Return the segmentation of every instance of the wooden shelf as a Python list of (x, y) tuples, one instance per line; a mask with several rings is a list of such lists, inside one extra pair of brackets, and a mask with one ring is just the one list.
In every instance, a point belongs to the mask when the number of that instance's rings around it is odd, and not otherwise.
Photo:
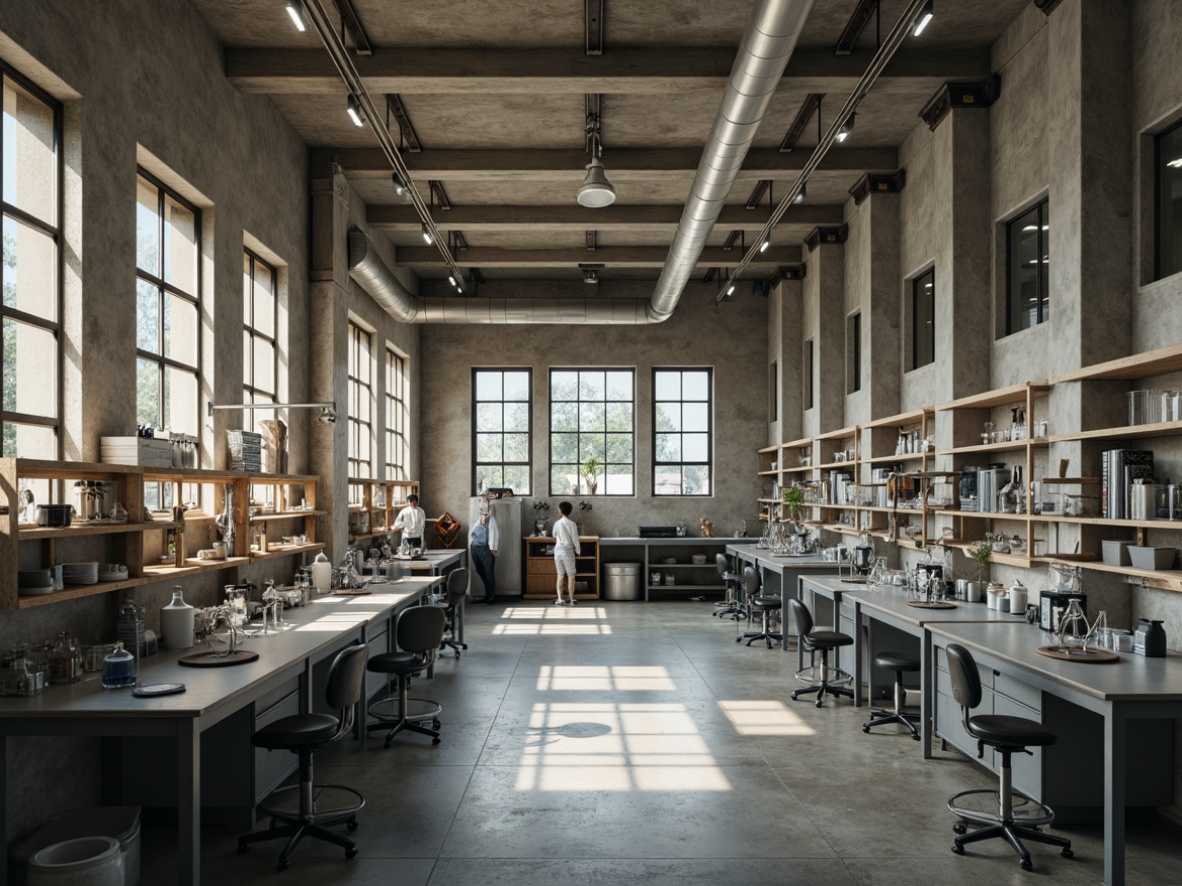
[(326, 545), (322, 543), (310, 543), (301, 545), (271, 545), (267, 552), (251, 551), (250, 558), (254, 560), (274, 559), (323, 549)]
[(935, 455), (934, 450), (926, 453), (911, 453), (895, 455), (885, 455), (862, 459), (854, 463), (857, 464), (885, 464), (897, 462), (922, 459), (926, 455)]
[(291, 511), (274, 514), (263, 514), (249, 517), (249, 523), (262, 523), (279, 520), (284, 520), (309, 517), (314, 517), (327, 516), (329, 512), (320, 510), (303, 510), (299, 511)]
[(932, 414), (933, 410), (929, 409), (921, 409), (873, 420), (860, 426), (864, 428), (902, 428), (921, 423), (925, 417)]
[(1025, 405), (1028, 390), (1036, 397), (1046, 396), (1050, 389), (1050, 384), (1044, 380), (1027, 384), (1018, 384), (958, 399), (938, 406), (937, 411), (952, 411), (974, 409), (989, 409), (998, 407)]
[(151, 522), (96, 524), (77, 524), (67, 527), (34, 527), (22, 526), (18, 533), (20, 541), (54, 539), (85, 536), (97, 536), (151, 531), (180, 527), (179, 523), (172, 521), (149, 521)]
[(1172, 372), (1182, 371), (1182, 345), (1171, 345), (1140, 354), (1116, 359), (1076, 370), (1049, 379), (1052, 384), (1082, 380), (1131, 380), (1144, 379)]
[(1047, 438), (1051, 442), (1115, 439), (1140, 439), (1144, 438), (1182, 436), (1182, 422), (1161, 422), (1150, 424), (1124, 426), (1053, 435)]
[(165, 468), (143, 467), (143, 478), (154, 482), (161, 481), (176, 481), (188, 483), (211, 483), (221, 481), (231, 482), (247, 476), (254, 476), (240, 471), (175, 468)]
[(1049, 436), (988, 444), (979, 444), (938, 450), (934, 453), (938, 456), (950, 456), (967, 454), (997, 452), (1018, 452), (1030, 447), (1038, 448), (1047, 446), (1053, 440)]

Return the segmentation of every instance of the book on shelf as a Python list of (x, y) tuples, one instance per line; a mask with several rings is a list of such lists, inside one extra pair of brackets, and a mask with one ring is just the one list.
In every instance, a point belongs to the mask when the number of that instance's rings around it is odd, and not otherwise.
[(1130, 514), (1129, 495), (1134, 480), (1152, 478), (1154, 468), (1154, 452), (1147, 450), (1108, 449), (1102, 453), (1101, 478), (1101, 512), (1106, 519), (1128, 519)]

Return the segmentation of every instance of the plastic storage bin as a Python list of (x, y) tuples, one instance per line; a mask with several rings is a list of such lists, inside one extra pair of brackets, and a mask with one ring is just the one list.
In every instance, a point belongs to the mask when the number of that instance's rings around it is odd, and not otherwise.
[(640, 598), (642, 564), (636, 563), (623, 562), (604, 564), (604, 598), (613, 601), (633, 601)]
[(11, 845), (9, 855), (9, 883), (13, 886), (26, 886), (29, 861), (38, 852), (52, 845), (84, 837), (103, 836), (118, 840), (123, 861), (123, 883), (127, 886), (138, 886), (140, 879), (140, 806), (78, 809), (60, 814), (47, 820), (27, 836)]

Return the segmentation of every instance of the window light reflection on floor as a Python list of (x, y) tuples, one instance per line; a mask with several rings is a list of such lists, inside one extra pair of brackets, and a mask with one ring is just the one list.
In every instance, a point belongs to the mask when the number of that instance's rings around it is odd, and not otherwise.
[(606, 619), (607, 615), (606, 611), (603, 607), (585, 606), (570, 606), (556, 607), (551, 604), (549, 608), (541, 606), (525, 607), (506, 607), (501, 614), (501, 619), (554, 620), (599, 620)]
[(556, 690), (621, 691), (672, 691), (677, 689), (666, 668), (658, 666), (543, 666), (540, 670), (536, 689), (540, 691)]
[(681, 792), (726, 791), (733, 789), (714, 759), (685, 706), (677, 703), (536, 703), (532, 708), (527, 741), (516, 782), (516, 790), (553, 792), (606, 791)]
[(726, 701), (719, 701), (720, 706), (735, 727), (738, 734), (750, 736), (780, 736), (813, 735), (816, 731), (809, 726), (792, 710), (779, 700), (756, 700)]
[(545, 624), (510, 624), (496, 624), (491, 632), (495, 635), (514, 636), (528, 636), (607, 635), (612, 633), (611, 625), (602, 624), (557, 623)]

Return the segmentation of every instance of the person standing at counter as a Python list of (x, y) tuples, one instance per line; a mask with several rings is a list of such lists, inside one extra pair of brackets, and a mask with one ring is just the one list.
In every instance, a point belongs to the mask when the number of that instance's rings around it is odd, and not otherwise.
[(499, 545), (499, 531), (496, 519), (491, 512), (491, 508), (487, 503), (481, 511), (479, 522), (471, 531), (469, 537), (470, 552), (474, 567), (485, 588), (485, 594), (482, 603), (495, 604), (496, 594), (495, 560)]
[[(569, 518), (573, 508), (569, 501), (561, 501), (558, 506), (561, 516), (553, 525), (553, 535), (555, 539), (554, 556), (557, 575), (557, 598), (554, 605), (578, 604), (575, 595), (576, 555), (581, 554), (577, 524)], [(564, 584), (568, 587), (568, 600), (564, 600), (563, 595)]]
[(408, 505), (398, 512), (391, 531), (402, 531), (402, 541), (407, 543), (408, 547), (412, 549), (423, 549), (423, 541), (426, 519), (425, 513), (418, 505), (419, 497), (415, 494), (410, 494), (407, 499)]

